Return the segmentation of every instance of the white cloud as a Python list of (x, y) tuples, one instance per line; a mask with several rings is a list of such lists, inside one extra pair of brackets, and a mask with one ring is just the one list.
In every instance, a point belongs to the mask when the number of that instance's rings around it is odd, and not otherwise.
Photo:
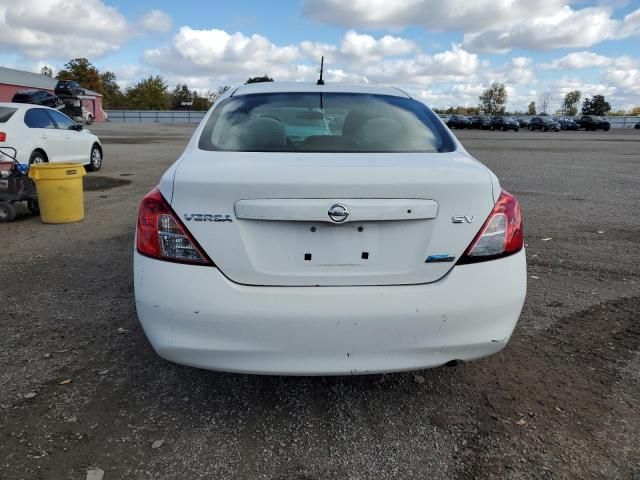
[(316, 20), (350, 27), (400, 29), (410, 26), (421, 26), (430, 31), (460, 31), (464, 33), (463, 47), (469, 51), (503, 53), (515, 48), (539, 50), (549, 50), (557, 48), (582, 48), (591, 46), (605, 40), (627, 38), (640, 33), (640, 8), (620, 20), (613, 19), (612, 9), (604, 6), (572, 8), (570, 0), (473, 0), (450, 0), (446, 2), (438, 0), (354, 0), (347, 2), (343, 0), (304, 0), (303, 5), (303, 14)]
[(540, 16), (532, 15), (524, 17), (500, 28), (465, 34), (463, 45), (471, 51), (504, 53), (515, 48), (538, 50), (551, 50), (557, 48), (575, 48), (588, 47), (607, 39), (613, 38), (619, 26), (618, 21), (611, 19), (611, 12), (607, 9), (596, 7), (574, 10), (569, 6), (564, 6), (550, 15)]
[(627, 56), (622, 56), (613, 60), (609, 66), (605, 68), (602, 75), (604, 80), (611, 85), (619, 89), (630, 93), (636, 96), (638, 102), (637, 96), (640, 95), (640, 60), (634, 59)]
[(337, 46), (324, 43), (308, 41), (304, 41), (300, 43), (299, 48), (303, 55), (313, 60), (319, 60), (323, 55), (327, 63), (336, 61), (339, 53)]
[(170, 73), (181, 72), (192, 75), (217, 75), (221, 78), (239, 78), (247, 74), (254, 75), (273, 72), (277, 66), (291, 65), (301, 56), (299, 48), (295, 46), (276, 46), (265, 37), (256, 34), (249, 36), (239, 33), (230, 34), (220, 29), (201, 30), (183, 26), (174, 37), (173, 45), (144, 51), (143, 60), (150, 65)]
[(350, 30), (345, 33), (340, 49), (340, 53), (360, 61), (364, 61), (379, 60), (388, 56), (399, 56), (409, 54), (417, 49), (416, 45), (412, 42), (402, 38), (386, 35), (378, 39), (366, 34), (359, 34), (352, 30)]
[(127, 21), (116, 9), (107, 5), (100, 0), (22, 0), (12, 3), (4, 2), (0, 3), (0, 49), (18, 53), (33, 59), (66, 59), (80, 56), (95, 58), (117, 49), (126, 41), (129, 32)]
[(230, 34), (223, 30), (199, 30), (181, 26), (171, 45), (147, 50), (143, 54), (143, 62), (166, 72), (187, 75), (213, 76), (223, 81), (244, 81), (249, 75), (268, 74), (280, 80), (311, 80), (317, 76), (319, 56), (325, 55), (327, 72), (343, 81), (368, 81), (388, 83), (400, 82), (413, 83), (466, 77), (474, 73), (479, 65), (478, 57), (455, 45), (449, 50), (432, 55), (421, 54), (414, 43), (403, 38), (387, 35), (377, 38), (352, 31), (346, 32), (339, 45), (334, 45), (305, 41), (297, 45), (277, 46), (265, 37), (258, 35), (247, 36), (239, 32)]
[(593, 52), (585, 51), (581, 51), (577, 52), (573, 52), (551, 62), (550, 63), (541, 65), (542, 68), (552, 70), (582, 69), (592, 67), (601, 67), (611, 63), (612, 59), (609, 57), (597, 54)]
[(306, 0), (303, 3), (303, 14), (317, 20), (352, 27), (379, 28), (401, 28), (412, 25), (420, 25), (432, 30), (445, 31), (454, 30), (477, 31), (502, 25), (508, 22), (535, 14), (542, 16), (549, 15), (565, 4), (565, 0), (538, 0), (534, 2), (523, 0), (452, 0), (445, 2), (437, 0)]
[(141, 20), (141, 24), (144, 29), (150, 32), (156, 32), (165, 33), (170, 31), (172, 27), (172, 19), (165, 11), (154, 9), (146, 13)]
[(523, 85), (533, 85), (536, 81), (533, 69), (533, 60), (528, 57), (520, 56), (518, 57), (514, 57), (500, 69), (495, 72), (486, 71), (485, 77), (493, 76), (493, 78), (498, 78), (498, 81), (508, 84)]

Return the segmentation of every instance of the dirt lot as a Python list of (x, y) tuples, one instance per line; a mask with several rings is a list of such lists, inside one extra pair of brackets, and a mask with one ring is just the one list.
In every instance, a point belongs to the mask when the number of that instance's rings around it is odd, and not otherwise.
[(86, 221), (77, 224), (48, 226), (27, 215), (10, 224), (0, 224), (0, 479), (84, 479), (89, 467), (104, 469), (106, 479), (277, 478), (281, 479), (454, 478), (640, 478), (640, 216), (640, 134), (634, 130), (600, 133), (458, 132), (468, 149), (497, 173), (506, 188), (518, 196), (524, 209), (530, 287), (523, 314), (509, 346), (496, 356), (457, 367), (399, 374), (356, 377), (302, 378), (265, 377), (217, 373), (173, 365), (154, 355), (135, 316), (132, 287), (131, 258), (137, 203), (180, 152), (194, 127), (182, 126), (104, 124), (91, 127), (103, 138), (106, 156), (103, 171), (86, 176)]

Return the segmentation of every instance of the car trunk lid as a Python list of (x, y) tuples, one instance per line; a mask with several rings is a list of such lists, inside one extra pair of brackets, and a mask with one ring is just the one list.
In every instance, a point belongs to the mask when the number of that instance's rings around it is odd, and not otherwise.
[(175, 173), (171, 205), (201, 246), (229, 279), (242, 284), (292, 286), (389, 285), (428, 283), (443, 277), (469, 245), (494, 205), (491, 180), (486, 168), (463, 153), (379, 153), (375, 154), (216, 152), (198, 150), (182, 161)]

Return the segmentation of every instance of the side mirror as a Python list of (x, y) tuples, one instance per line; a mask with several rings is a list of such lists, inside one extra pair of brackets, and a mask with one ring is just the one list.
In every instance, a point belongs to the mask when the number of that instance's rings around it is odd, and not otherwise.
[(83, 126), (80, 124), (75, 124), (75, 125), (68, 128), (71, 130), (81, 131), (83, 130)]

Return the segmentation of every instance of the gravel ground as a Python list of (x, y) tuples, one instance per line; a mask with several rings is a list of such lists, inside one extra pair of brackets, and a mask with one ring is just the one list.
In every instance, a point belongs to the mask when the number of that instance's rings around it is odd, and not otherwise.
[(408, 373), (356, 377), (282, 378), (218, 373), (173, 365), (154, 355), (135, 316), (132, 287), (131, 258), (137, 203), (182, 150), (194, 126), (99, 124), (91, 127), (104, 141), (106, 158), (103, 170), (85, 177), (86, 221), (68, 225), (44, 225), (26, 213), (12, 224), (0, 224), (0, 479), (84, 479), (91, 468), (104, 469), (106, 479), (274, 478), (278, 479), (459, 478), (640, 478), (640, 254), (640, 220), (635, 213), (640, 201), (640, 134), (636, 131), (532, 133), (462, 131), (457, 133), (467, 148), (497, 173), (506, 188), (519, 197), (524, 210), (529, 271), (529, 293), (520, 322), (508, 347), (498, 355), (461, 366)]

